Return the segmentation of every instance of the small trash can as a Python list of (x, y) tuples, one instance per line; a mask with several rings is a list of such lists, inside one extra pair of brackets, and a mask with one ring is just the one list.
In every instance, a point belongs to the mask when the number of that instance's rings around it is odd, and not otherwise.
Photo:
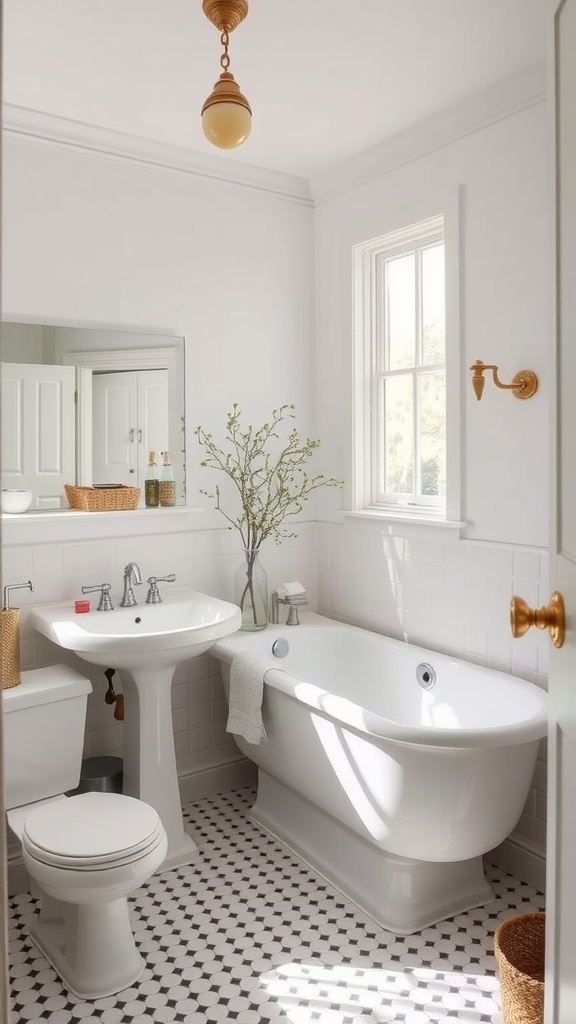
[(122, 793), (123, 771), (123, 762), (121, 758), (113, 756), (96, 756), (82, 759), (80, 781), (78, 787), (73, 791), (74, 795), (90, 792)]
[(516, 916), (501, 923), (495, 932), (494, 947), (500, 984), (503, 1024), (543, 1024), (545, 948), (545, 912), (536, 912)]

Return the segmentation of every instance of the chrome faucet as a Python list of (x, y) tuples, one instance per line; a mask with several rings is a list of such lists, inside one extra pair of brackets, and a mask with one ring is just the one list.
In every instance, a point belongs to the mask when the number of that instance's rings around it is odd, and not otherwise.
[(133, 591), (132, 580), (135, 585), (140, 585), (142, 581), (141, 571), (137, 563), (132, 561), (125, 566), (123, 577), (124, 590), (122, 598), (120, 602), (120, 607), (134, 607), (137, 603)]
[(300, 625), (299, 614), (299, 607), (309, 604), (304, 593), (292, 596), (281, 597), (276, 590), (271, 594), (270, 622), (273, 624), (279, 624), (279, 604), (285, 604), (289, 610), (285, 625)]

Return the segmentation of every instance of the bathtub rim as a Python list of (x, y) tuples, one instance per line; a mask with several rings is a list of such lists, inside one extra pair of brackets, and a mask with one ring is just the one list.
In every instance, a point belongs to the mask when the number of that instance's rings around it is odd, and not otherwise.
[[(537, 691), (540, 698), (540, 708), (535, 714), (520, 722), (496, 726), (460, 729), (449, 729), (430, 726), (410, 726), (399, 724), (364, 708), (348, 698), (335, 696), (317, 685), (301, 679), (286, 669), (275, 659), (262, 656), (265, 683), (294, 700), (304, 704), (322, 717), (360, 734), (402, 745), (425, 747), (440, 750), (465, 750), (518, 745), (538, 741), (546, 737), (548, 729), (547, 691), (537, 684), (524, 678), (470, 662), (463, 658), (434, 651), (312, 612), (306, 612), (302, 617), (302, 624), (317, 627), (336, 627), (381, 638), (398, 650), (409, 647), (425, 660), (439, 658), (448, 659), (477, 671), (482, 671), (514, 681)], [(261, 638), (265, 633), (289, 639), (296, 627), (269, 624), (268, 629), (253, 633), (237, 632), (217, 642), (210, 651), (218, 660), (230, 665), (235, 655), (256, 638)], [(294, 691), (300, 683), (300, 694)]]

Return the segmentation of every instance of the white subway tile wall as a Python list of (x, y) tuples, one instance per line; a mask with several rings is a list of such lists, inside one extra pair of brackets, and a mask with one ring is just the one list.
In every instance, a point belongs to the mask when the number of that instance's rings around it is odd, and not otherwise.
[[(63, 662), (70, 664), (91, 679), (94, 689), (89, 699), (84, 755), (88, 756), (104, 754), (122, 755), (123, 724), (113, 718), (113, 708), (104, 701), (107, 683), (102, 669), (84, 662), (47, 641), (31, 628), (28, 611), (32, 604), (80, 598), (82, 585), (111, 582), (114, 602), (121, 598), (123, 567), (131, 560), (139, 562), (143, 577), (177, 572), (177, 582), (227, 600), (234, 600), (234, 576), (241, 559), (241, 548), (235, 534), (226, 529), (195, 532), (65, 543), (3, 546), (3, 577), (5, 582), (31, 578), (34, 582), (34, 593), (18, 592), (21, 609), (21, 666), (25, 669)], [(240, 755), (230, 734), (225, 731), (227, 711), (218, 662), (206, 654), (178, 665), (172, 688), (172, 708), (178, 771), (185, 774), (238, 759)], [(317, 608), (316, 525), (300, 524), (297, 537), (279, 546), (262, 547), (262, 561), (267, 572), (270, 591), (288, 580), (299, 579), (305, 587), (311, 608)], [(115, 691), (122, 692), (121, 676), (118, 672), (113, 681)], [(135, 592), (139, 603), (145, 600), (145, 586)]]
[[(262, 557), (271, 591), (285, 581), (298, 579), (305, 586), (310, 609), (436, 650), (519, 675), (547, 686), (549, 637), (533, 630), (520, 640), (511, 640), (508, 615), (510, 597), (516, 592), (536, 606), (548, 602), (548, 552), (489, 543), (394, 535), (381, 527), (355, 521), (343, 524), (298, 524), (298, 538), (263, 548)], [(121, 754), (123, 728), (104, 701), (106, 682), (103, 672), (58, 649), (31, 629), (28, 612), (31, 603), (76, 599), (83, 584), (112, 582), (114, 595), (120, 596), (123, 567), (130, 559), (139, 562), (144, 577), (177, 572), (178, 582), (228, 600), (234, 600), (233, 581), (241, 556), (237, 536), (225, 529), (163, 535), (27, 546), (3, 547), (3, 574), (5, 582), (33, 578), (36, 592), (19, 591), (21, 609), (21, 656), (23, 669), (66, 660), (91, 678), (94, 689), (89, 704), (84, 754)], [(182, 775), (235, 760), (239, 755), (231, 736), (225, 732), (226, 708), (218, 663), (207, 654), (178, 666), (171, 693), (178, 769)], [(530, 795), (513, 838), (526, 848), (544, 856), (546, 823), (546, 750), (543, 742)]]
[[(536, 607), (549, 602), (547, 550), (473, 541), (428, 539), (421, 536), (397, 537), (380, 526), (355, 520), (342, 525), (326, 524), (319, 527), (318, 610), (325, 614), (441, 652), (456, 655), (476, 663), (519, 675), (547, 688), (549, 636), (535, 629), (517, 641), (512, 639), (509, 622), (509, 603), (514, 592)], [(512, 838), (529, 851), (545, 857), (546, 839), (546, 742), (541, 743), (533, 784), (522, 816)]]

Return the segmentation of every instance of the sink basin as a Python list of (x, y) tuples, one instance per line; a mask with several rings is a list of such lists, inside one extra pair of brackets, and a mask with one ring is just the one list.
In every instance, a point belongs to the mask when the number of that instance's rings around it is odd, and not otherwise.
[(48, 639), (94, 665), (121, 670), (124, 700), (123, 757), (123, 792), (151, 804), (158, 811), (167, 833), (168, 848), (164, 869), (190, 863), (196, 856), (196, 845), (184, 828), (179, 788), (172, 721), (171, 686), (176, 666), (181, 662), (205, 653), (220, 639), (238, 630), (241, 624), (241, 611), (237, 606), (190, 589), (169, 587), (164, 590), (162, 603), (77, 614), (69, 602), (32, 607), (31, 624)]
[(203, 653), (220, 639), (236, 631), (241, 623), (241, 613), (238, 606), (186, 588), (167, 588), (161, 604), (142, 604), (129, 608), (116, 608), (112, 611), (93, 611), (81, 614), (75, 613), (70, 602), (32, 607), (31, 621), (34, 628), (61, 647), (73, 651), (85, 660), (98, 665), (130, 670), (141, 667), (168, 667)]

